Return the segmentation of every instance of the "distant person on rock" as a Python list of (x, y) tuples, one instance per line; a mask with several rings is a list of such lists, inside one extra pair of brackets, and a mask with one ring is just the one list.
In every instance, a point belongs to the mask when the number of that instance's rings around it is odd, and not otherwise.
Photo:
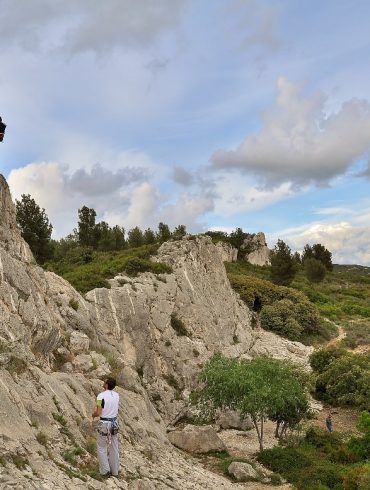
[(329, 411), (327, 416), (326, 419), (326, 425), (327, 429), (331, 434), (333, 431), (333, 424), (332, 415), (330, 411)]
[(3, 141), (6, 127), (6, 125), (2, 122), (2, 118), (0, 116), (0, 142), (2, 142)]
[(118, 476), (119, 468), (118, 418), (119, 400), (119, 394), (113, 390), (116, 386), (116, 380), (112, 378), (107, 378), (103, 385), (104, 391), (98, 394), (96, 401), (96, 407), (91, 418), (99, 417), (97, 428), (97, 449), (100, 474), (104, 476)]

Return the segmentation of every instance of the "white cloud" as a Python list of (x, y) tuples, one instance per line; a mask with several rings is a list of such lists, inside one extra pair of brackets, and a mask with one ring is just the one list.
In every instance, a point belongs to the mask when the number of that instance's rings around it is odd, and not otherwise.
[(145, 174), (140, 167), (128, 167), (115, 170), (108, 170), (99, 165), (94, 166), (88, 170), (82, 168), (73, 170), (67, 165), (56, 162), (36, 162), (11, 171), (8, 177), (8, 181), (13, 197), (18, 200), (22, 194), (30, 194), (40, 206), (44, 208), (54, 228), (54, 237), (59, 238), (71, 232), (77, 223), (77, 211), (84, 205), (94, 208), (97, 213), (97, 219), (106, 221), (110, 224), (124, 226), (127, 230), (135, 226), (156, 228), (160, 221), (168, 223), (171, 227), (184, 224), (192, 231), (201, 230), (203, 225), (198, 221), (205, 213), (213, 210), (213, 198), (209, 194), (202, 192), (198, 194), (181, 193), (174, 202), (172, 194), (162, 194), (159, 190), (159, 183), (146, 181)]
[(90, 51), (102, 53), (115, 48), (148, 46), (155, 41), (162, 32), (173, 28), (179, 21), (186, 0), (158, 0), (154, 3), (143, 0), (135, 0), (134, 7), (131, 0), (74, 0), (68, 4), (63, 0), (16, 0), (1, 0), (0, 29), (2, 33), (2, 43), (16, 43), (25, 49), (32, 50), (49, 47), (62, 47), (72, 53)]
[(284, 183), (272, 190), (256, 186), (256, 184), (252, 179), (232, 173), (227, 174), (223, 173), (220, 178), (213, 180), (213, 191), (215, 202), (215, 213), (222, 216), (231, 217), (238, 214), (262, 209), (282, 200), (293, 196), (295, 192), (289, 183)]
[(301, 88), (282, 77), (278, 81), (278, 94), (275, 107), (263, 115), (263, 126), (259, 132), (246, 138), (236, 150), (219, 150), (211, 157), (214, 169), (236, 168), (258, 176), (269, 187), (285, 182), (290, 182), (297, 186), (313, 183), (323, 186), (336, 176), (344, 173), (357, 159), (368, 155), (370, 147), (370, 103), (365, 100), (352, 99), (344, 103), (338, 112), (329, 116), (325, 114), (325, 96), (320, 92), (307, 96), (303, 94)]
[[(72, 172), (67, 165), (56, 162), (42, 162), (30, 164), (10, 172), (8, 179), (13, 198), (19, 199), (22, 194), (30, 194), (41, 207), (45, 208), (47, 214), (54, 227), (54, 236), (59, 237), (69, 234), (76, 225), (77, 219), (77, 210), (84, 205), (92, 207), (96, 210), (99, 219), (109, 218), (109, 215), (118, 209), (122, 210), (121, 215), (122, 221), (113, 223), (131, 227), (132, 216), (136, 216), (131, 209), (136, 206), (142, 206), (142, 195), (138, 190), (146, 183), (140, 183), (144, 178), (139, 169), (125, 168), (115, 172), (107, 170), (100, 166), (94, 166), (90, 174), (83, 169)], [(134, 224), (140, 225), (141, 221)]]
[(284, 230), (278, 233), (268, 234), (269, 245), (275, 244), (279, 237), (291, 246), (293, 250), (297, 250), (302, 251), (305, 244), (322, 243), (333, 255), (333, 262), (343, 264), (355, 264), (370, 265), (370, 249), (369, 245), (370, 227), (357, 224), (356, 222), (342, 221), (338, 222), (323, 222), (309, 223), (296, 228)]

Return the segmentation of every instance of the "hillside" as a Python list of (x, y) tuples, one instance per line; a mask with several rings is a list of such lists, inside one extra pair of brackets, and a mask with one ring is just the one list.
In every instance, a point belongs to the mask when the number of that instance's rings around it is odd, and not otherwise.
[(14, 208), (6, 181), (1, 177), (0, 182), (0, 334), (1, 338), (0, 409), (3, 415), (0, 424), (2, 438), (0, 442), (1, 484), (3, 488), (53, 488), (57, 489), (106, 488), (107, 483), (100, 483), (96, 468), (94, 445), (89, 418), (96, 393), (100, 390), (101, 380), (110, 373), (117, 377), (123, 403), (120, 415), (122, 451), (121, 478), (108, 484), (113, 488), (144, 489), (236, 489), (242, 487), (205, 469), (190, 456), (179, 452), (170, 443), (167, 436), (167, 427), (186, 414), (189, 395), (205, 362), (218, 350), (231, 357), (246, 358), (266, 354), (306, 365), (312, 349), (257, 328), (253, 325), (251, 312), (230, 286), (223, 263), (231, 259), (232, 251), (229, 247), (213, 245), (209, 237), (186, 238), (180, 241), (164, 243), (152, 259), (161, 269), (132, 276), (122, 273), (109, 280), (110, 288), (96, 288), (82, 296), (63, 278), (36, 265), (28, 247), (21, 237), (15, 222)]

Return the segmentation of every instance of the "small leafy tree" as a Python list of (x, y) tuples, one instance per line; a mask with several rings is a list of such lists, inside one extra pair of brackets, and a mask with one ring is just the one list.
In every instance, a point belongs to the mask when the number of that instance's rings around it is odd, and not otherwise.
[(288, 427), (292, 428), (309, 414), (309, 408), (302, 375), (297, 375), (298, 368), (279, 360), (268, 358), (257, 358), (251, 361), (230, 359), (226, 358), (221, 354), (215, 354), (203, 369), (200, 378), (203, 385), (192, 397), (203, 415), (208, 416), (213, 415), (217, 408), (227, 408), (239, 410), (242, 417), (251, 416), (258, 438), (261, 452), (263, 448), (264, 426), (265, 420), (270, 419), (276, 421), (277, 425), (276, 431), (278, 435), (284, 434)]
[(30, 247), (32, 252), (35, 257), (36, 261), (42, 264), (52, 256), (53, 252), (53, 248), (51, 242), (51, 234), (53, 228), (47, 216), (44, 208), (41, 209), (34, 199), (29, 195), (22, 194), (20, 201), (16, 200), (16, 219), (21, 231), (22, 236)]
[(317, 283), (322, 282), (326, 275), (326, 268), (324, 264), (320, 261), (314, 258), (309, 258), (304, 261), (304, 267), (306, 276), (308, 280), (312, 283)]
[(270, 256), (271, 266), (271, 279), (275, 284), (289, 286), (293, 280), (295, 275), (297, 271), (297, 267), (296, 262), (293, 257), (290, 247), (283, 241), (279, 239), (275, 247)]

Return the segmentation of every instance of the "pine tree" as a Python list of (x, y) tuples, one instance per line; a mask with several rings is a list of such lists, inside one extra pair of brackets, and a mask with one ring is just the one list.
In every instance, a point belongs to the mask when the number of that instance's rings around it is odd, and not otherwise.
[(51, 241), (52, 226), (46, 214), (45, 209), (41, 209), (30, 195), (22, 194), (20, 201), (16, 200), (16, 218), (21, 230), (22, 237), (24, 238), (29, 245), (34, 256), (38, 263), (42, 264), (52, 256), (53, 252)]
[(297, 271), (297, 266), (291, 251), (290, 247), (283, 241), (279, 239), (274, 249), (271, 254), (271, 279), (275, 284), (289, 286), (293, 280), (295, 275)]
[(78, 226), (78, 241), (81, 246), (91, 246), (96, 248), (97, 242), (97, 237), (94, 232), (96, 232), (95, 227), (95, 223), (96, 213), (94, 209), (84, 206), (78, 210), (78, 219), (79, 217)]

